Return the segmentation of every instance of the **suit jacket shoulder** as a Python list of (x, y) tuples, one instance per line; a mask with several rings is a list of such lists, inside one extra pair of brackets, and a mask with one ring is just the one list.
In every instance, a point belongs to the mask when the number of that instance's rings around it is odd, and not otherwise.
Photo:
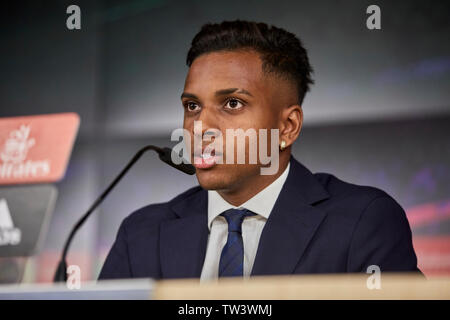
[(122, 222), (120, 226), (114, 243), (107, 257), (99, 275), (99, 279), (132, 278), (140, 277), (161, 278), (160, 259), (160, 240), (159, 238), (161, 225), (165, 222), (177, 219), (176, 211), (171, 209), (181, 204), (188, 202), (193, 198), (198, 198), (203, 190), (201, 187), (197, 186), (189, 189), (166, 202), (147, 205), (135, 211), (126, 217)]
[(204, 190), (199, 186), (195, 186), (185, 191), (166, 202), (151, 204), (143, 207), (133, 212), (124, 219), (123, 224), (125, 224), (127, 228), (133, 228), (141, 226), (149, 223), (153, 224), (162, 222), (162, 221), (176, 218), (176, 216), (172, 214), (170, 209), (171, 207), (183, 202), (194, 196)]
[(386, 192), (376, 187), (359, 185), (345, 182), (330, 174), (324, 173), (318, 173), (314, 175), (319, 183), (325, 188), (330, 195), (330, 199), (317, 206), (328, 212), (328, 221), (337, 226), (342, 226), (342, 230), (346, 230), (349, 235), (349, 245), (346, 260), (346, 272), (365, 272), (369, 266), (377, 266), (383, 271), (420, 271), (417, 267), (417, 261), (412, 242), (412, 234), (405, 211), (397, 201)]

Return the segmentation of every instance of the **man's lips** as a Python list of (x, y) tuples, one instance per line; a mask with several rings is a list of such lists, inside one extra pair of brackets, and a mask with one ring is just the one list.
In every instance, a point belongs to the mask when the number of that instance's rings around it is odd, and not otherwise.
[(215, 150), (213, 150), (209, 153), (205, 153), (203, 148), (202, 153), (198, 152), (192, 155), (194, 160), (193, 165), (197, 168), (201, 169), (205, 169), (213, 167), (218, 161), (219, 156), (220, 158), (222, 154), (217, 153), (216, 155)]

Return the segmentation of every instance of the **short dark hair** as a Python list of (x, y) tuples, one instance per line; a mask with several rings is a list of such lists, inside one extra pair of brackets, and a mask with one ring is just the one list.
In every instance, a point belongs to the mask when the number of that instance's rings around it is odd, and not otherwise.
[(298, 92), (298, 103), (302, 104), (305, 94), (310, 89), (310, 85), (314, 83), (311, 77), (313, 70), (309, 62), (307, 52), (299, 38), (292, 33), (280, 28), (273, 26), (269, 26), (265, 23), (261, 23), (239, 20), (233, 21), (225, 21), (221, 23), (208, 23), (203, 25), (201, 29), (192, 40), (191, 47), (187, 55), (186, 63), (190, 67), (194, 60), (202, 54), (219, 51), (230, 51), (244, 49), (252, 49), (259, 53), (262, 59), (264, 72), (271, 72), (294, 81)]

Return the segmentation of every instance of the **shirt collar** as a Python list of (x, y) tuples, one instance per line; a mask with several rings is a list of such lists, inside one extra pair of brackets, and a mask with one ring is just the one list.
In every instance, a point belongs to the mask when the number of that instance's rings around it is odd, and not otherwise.
[(287, 167), (281, 175), (267, 187), (238, 207), (234, 206), (223, 199), (217, 191), (213, 190), (208, 190), (208, 228), (211, 229), (212, 222), (215, 218), (228, 209), (240, 209), (244, 208), (249, 210), (256, 214), (268, 219), (271, 212), (279, 195), (288, 175), (290, 167), (290, 163), (288, 163)]

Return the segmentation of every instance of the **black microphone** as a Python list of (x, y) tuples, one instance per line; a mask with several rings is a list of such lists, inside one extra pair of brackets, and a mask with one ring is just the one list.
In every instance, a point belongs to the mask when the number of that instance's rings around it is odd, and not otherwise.
[[(186, 164), (182, 162), (180, 156), (177, 154), (171, 149), (167, 147), (163, 147), (165, 148), (160, 149), (159, 156), (160, 160), (161, 160), (171, 166), (187, 174), (191, 175), (195, 174), (196, 170), (194, 166), (191, 164)], [(178, 158), (178, 162), (180, 162), (180, 164), (175, 164), (172, 159), (174, 158)]]
[[(67, 281), (67, 265), (66, 258), (70, 244), (75, 234), (84, 223), (90, 215), (100, 204), (128, 171), (139, 159), (143, 154), (149, 150), (155, 151), (159, 154), (159, 158), (164, 162), (177, 169), (187, 174), (191, 175), (195, 174), (195, 167), (190, 164), (186, 164), (182, 162), (180, 156), (171, 149), (166, 147), (162, 148), (152, 145), (148, 145), (139, 150), (119, 174), (99, 197), (98, 197), (87, 211), (78, 221), (72, 229), (65, 243), (59, 263), (54, 276), (54, 282), (63, 282)], [(176, 164), (172, 159), (177, 159), (181, 163)]]

